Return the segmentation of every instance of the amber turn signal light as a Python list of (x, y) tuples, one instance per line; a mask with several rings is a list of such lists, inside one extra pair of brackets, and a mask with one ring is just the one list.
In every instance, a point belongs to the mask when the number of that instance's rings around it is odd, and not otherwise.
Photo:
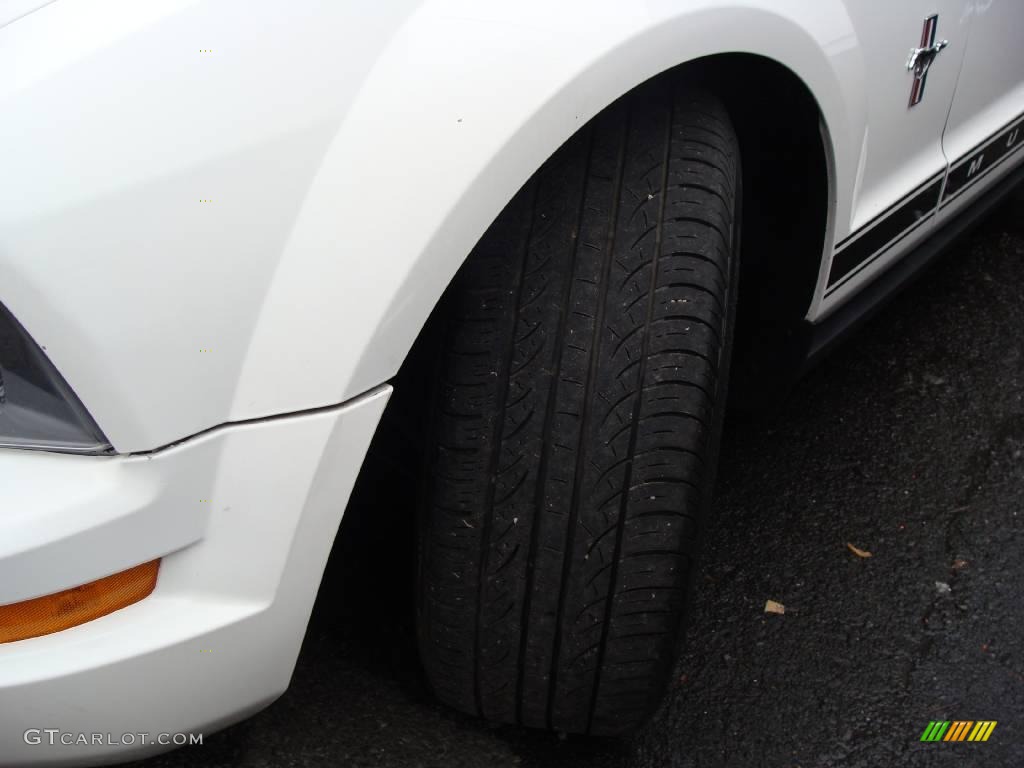
[(151, 594), (155, 587), (160, 560), (155, 560), (113, 575), (57, 593), (0, 607), (0, 644), (46, 635), (76, 626), (108, 614), (139, 601)]

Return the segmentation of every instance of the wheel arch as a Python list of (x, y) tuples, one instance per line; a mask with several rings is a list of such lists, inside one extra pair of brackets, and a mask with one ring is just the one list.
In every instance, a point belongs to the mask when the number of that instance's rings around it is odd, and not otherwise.
[[(590, 3), (580, 19), (581, 5), (552, 8), (540, 1), (480, 10), (470, 20), (438, 13), (451, 3), (428, 2), (406, 22), (377, 61), (348, 112), (307, 195), (254, 332), (235, 403), (266, 398), (265, 381), (282, 367), (307, 371), (298, 387), (305, 402), (326, 404), (354, 396), (395, 376), (445, 289), (482, 234), (520, 187), (570, 136), (604, 108), (649, 79), (683, 66), (703, 70), (727, 100), (739, 104), (755, 83), (782, 84), (815, 114), (813, 131), (823, 139), (818, 166), (830, 168), (828, 198), (835, 203), (835, 176), (855, 175), (856, 155), (864, 113), (857, 41), (842, 0), (829, 0), (813, 13), (796, 0), (678, 8), (656, 3), (648, 16), (626, 15), (619, 3)], [(319, 252), (311, 264), (302, 245), (324, 236), (336, 238), (345, 257), (327, 264)], [(567, 42), (563, 27), (546, 18), (551, 12), (577, 22), (576, 37)], [(327, 224), (345, 209), (361, 211), (338, 231)], [(386, 158), (365, 156), (374, 142), (396, 150)], [(802, 276), (820, 267), (820, 250), (811, 266), (801, 260)], [(803, 290), (794, 302), (806, 313), (811, 297)], [(379, 208), (365, 205), (368, 193), (383, 200)], [(786, 124), (782, 109), (771, 115)], [(800, 110), (806, 130), (809, 109)], [(417, 143), (403, 135), (415, 130)]]

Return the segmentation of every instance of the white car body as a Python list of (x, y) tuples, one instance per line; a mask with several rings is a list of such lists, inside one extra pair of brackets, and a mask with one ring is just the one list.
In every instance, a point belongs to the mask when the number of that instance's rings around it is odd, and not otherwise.
[[(882, 7), (868, 0), (658, 0), (640, 4), (609, 0), (491, 2), (444, 0), (242, 2), (238, 0), (0, 0), (0, 300), (43, 349), (110, 441), (115, 454), (95, 457), (0, 448), (0, 606), (59, 592), (161, 557), (157, 589), (144, 601), (68, 630), (0, 645), (0, 765), (98, 764), (156, 752), (174, 745), (29, 743), (27, 729), (93, 734), (211, 732), (264, 707), (287, 688), (334, 533), (395, 375), (447, 284), (489, 224), (536, 169), (576, 130), (621, 95), (666, 69), (714, 54), (746, 53), (779, 63), (804, 84), (817, 103), (828, 171), (828, 218), (818, 276), (805, 320), (820, 324), (913, 248), (1020, 166), (1024, 141), (1024, 7), (1016, 0), (918, 0)], [(922, 103), (907, 107), (913, 76), (903, 64), (932, 13), (948, 46), (933, 59)], [(937, 197), (907, 227), (880, 241), (880, 228), (911, 194), (931, 184)], [(836, 273), (841, 253), (860, 247), (862, 256)]]

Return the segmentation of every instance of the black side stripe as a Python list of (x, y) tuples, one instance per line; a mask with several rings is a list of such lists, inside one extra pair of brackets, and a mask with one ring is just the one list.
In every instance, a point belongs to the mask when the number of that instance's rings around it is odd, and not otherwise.
[(949, 172), (938, 174), (885, 210), (859, 229), (836, 244), (826, 288), (826, 295), (856, 275), (928, 220), (930, 216), (955, 199), (987, 174), (1024, 147), (1024, 114), (982, 142), (950, 166)]
[(845, 245), (860, 237), (870, 229), (893, 213), (896, 209), (914, 197), (924, 189), (943, 177), (942, 171), (920, 185), (916, 188), (902, 197), (886, 209), (872, 218), (857, 230), (849, 234), (835, 245), (835, 251), (843, 249)]
[(841, 281), (865, 267), (922, 223), (936, 210), (944, 176), (940, 174), (885, 214), (881, 220), (858, 231), (855, 238), (846, 240), (835, 253), (831, 266), (827, 288), (832, 289)]

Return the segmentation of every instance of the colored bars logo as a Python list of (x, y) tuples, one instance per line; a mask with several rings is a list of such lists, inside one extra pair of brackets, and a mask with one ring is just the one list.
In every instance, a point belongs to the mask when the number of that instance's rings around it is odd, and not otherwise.
[(940, 741), (955, 742), (967, 741), (976, 742), (988, 741), (998, 721), (931, 721), (921, 735), (920, 742), (936, 742)]

